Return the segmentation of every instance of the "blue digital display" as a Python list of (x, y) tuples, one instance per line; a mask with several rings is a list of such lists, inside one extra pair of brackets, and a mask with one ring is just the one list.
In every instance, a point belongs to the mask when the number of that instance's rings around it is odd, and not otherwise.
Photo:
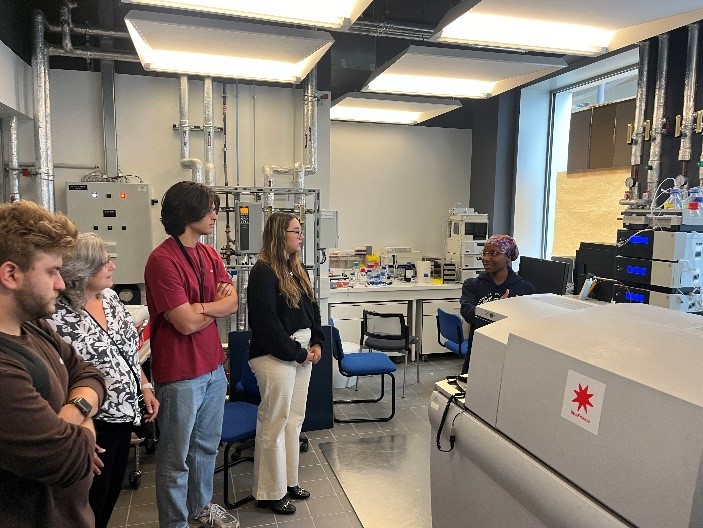
[(627, 266), (626, 270), (628, 274), (632, 275), (645, 276), (647, 272), (646, 268), (644, 267), (632, 266)]
[(629, 238), (628, 242), (634, 244), (642, 245), (646, 245), (649, 243), (649, 239), (647, 236), (639, 235), (634, 235)]
[(645, 301), (645, 296), (642, 294), (638, 294), (630, 292), (625, 292), (625, 298), (627, 301), (639, 303), (644, 303)]

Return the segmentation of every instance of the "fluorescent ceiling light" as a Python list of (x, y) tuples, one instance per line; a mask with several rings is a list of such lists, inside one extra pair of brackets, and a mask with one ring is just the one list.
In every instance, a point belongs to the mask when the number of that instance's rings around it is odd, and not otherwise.
[(331, 120), (352, 121), (413, 125), (461, 107), (461, 102), (453, 100), (425, 98), (372, 94), (368, 93), (350, 93), (334, 101), (330, 110), (330, 116)]
[(346, 30), (351, 26), (371, 2), (371, 0), (122, 0), (126, 3), (140, 4), (205, 12), (241, 17), (275, 21), (286, 23), (316, 26), (325, 28)]
[(410, 46), (407, 50), (377, 70), (367, 82), (362, 91), (373, 92), (460, 98), (487, 98), (535, 80), (566, 66), (563, 59), (515, 54)]
[(557, 53), (585, 55), (597, 55), (605, 51), (615, 31), (605, 29), (564, 22), (530, 19), (468, 12), (462, 16), (438, 30), (430, 40), (449, 43), (480, 45), (501, 48), (524, 49)]
[(438, 42), (582, 55), (594, 55), (618, 49), (699, 20), (703, 17), (703, 0), (687, 0), (683, 2), (663, 2), (659, 0), (560, 0), (464, 0), (446, 13), (429, 40)]
[(136, 11), (130, 11), (125, 18), (126, 25), (145, 70), (287, 83), (300, 83), (333, 43), (332, 37), (326, 32), (278, 27), (203, 18)]

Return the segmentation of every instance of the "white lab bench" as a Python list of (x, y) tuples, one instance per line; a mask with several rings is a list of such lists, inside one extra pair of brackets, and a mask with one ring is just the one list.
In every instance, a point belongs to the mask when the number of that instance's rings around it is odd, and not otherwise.
[(419, 342), (417, 350), (421, 357), (430, 354), (448, 352), (437, 343), (436, 314), (438, 308), (454, 313), (459, 313), (462, 283), (437, 284), (400, 283), (390, 286), (378, 286), (329, 289), (328, 308), (328, 316), (334, 320), (334, 324), (339, 330), (344, 341), (358, 343), (360, 338), (362, 314), (364, 309), (384, 313), (404, 313), (412, 335), (418, 336)]

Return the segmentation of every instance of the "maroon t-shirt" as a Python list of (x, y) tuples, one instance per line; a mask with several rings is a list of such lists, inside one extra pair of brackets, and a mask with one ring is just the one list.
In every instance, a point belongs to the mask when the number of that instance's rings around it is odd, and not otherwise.
[(218, 282), (232, 283), (219, 255), (212, 247), (198, 243), (195, 248), (185, 247), (196, 269), (192, 267), (179, 248), (175, 240), (170, 237), (152, 251), (147, 261), (145, 272), (146, 293), (151, 325), (151, 339), (152, 375), (156, 384), (194, 378), (213, 371), (224, 362), (224, 353), (216, 325), (214, 321), (204, 329), (189, 335), (180, 334), (165, 317), (165, 312), (186, 303), (191, 304), (201, 302), (199, 285), (200, 265), (199, 255), (204, 268), (203, 297), (205, 302), (213, 302)]

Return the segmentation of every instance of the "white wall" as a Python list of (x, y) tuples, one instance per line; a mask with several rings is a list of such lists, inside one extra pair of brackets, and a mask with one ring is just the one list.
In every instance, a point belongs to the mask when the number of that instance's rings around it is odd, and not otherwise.
[(412, 126), (333, 122), (331, 126), (331, 171), (330, 208), (339, 211), (340, 248), (351, 249), (359, 245), (371, 245), (375, 248), (391, 245), (407, 245), (429, 256), (444, 256), (443, 226), (449, 209), (457, 202), (468, 204), (470, 182), (471, 130), (461, 130)]
[[(160, 200), (166, 190), (175, 182), (191, 178), (191, 172), (180, 167), (180, 134), (172, 128), (179, 120), (179, 84), (176, 78), (116, 75), (115, 83), (116, 116), (119, 166), (122, 173), (137, 175), (150, 185), (153, 198)], [(228, 104), (227, 145), (228, 182), (231, 187), (237, 184), (237, 166), (239, 166), (239, 184), (243, 186), (265, 185), (261, 169), (262, 164), (289, 165), (302, 160), (302, 151), (296, 152), (296, 134), (302, 135), (302, 126), (296, 116), (297, 108), (302, 106), (302, 91), (289, 88), (271, 88), (231, 84), (227, 85)], [(52, 133), (55, 164), (79, 164), (104, 166), (100, 78), (99, 73), (51, 70)], [(329, 126), (322, 125), (319, 139), (318, 174), (307, 178), (307, 186), (329, 188)], [(79, 180), (89, 169), (57, 169), (55, 186), (57, 210), (65, 210), (65, 182)], [(202, 81), (196, 79), (189, 82), (190, 120), (191, 125), (203, 125)], [(216, 185), (224, 185), (222, 134), (217, 132), (215, 145)], [(214, 126), (222, 126), (222, 85), (213, 83)], [(166, 238), (159, 220), (160, 208), (156, 205), (152, 209), (153, 246)], [(193, 131), (191, 135), (191, 157), (204, 158), (203, 133)], [(30, 134), (29, 143), (20, 148), (22, 160), (34, 160)], [(220, 218), (218, 233), (218, 245), (224, 240), (224, 218)], [(290, 186), (290, 177), (283, 176), (276, 179), (277, 186)], [(329, 102), (320, 110), (321, 118), (329, 114)], [(237, 148), (237, 127), (240, 131)]]

